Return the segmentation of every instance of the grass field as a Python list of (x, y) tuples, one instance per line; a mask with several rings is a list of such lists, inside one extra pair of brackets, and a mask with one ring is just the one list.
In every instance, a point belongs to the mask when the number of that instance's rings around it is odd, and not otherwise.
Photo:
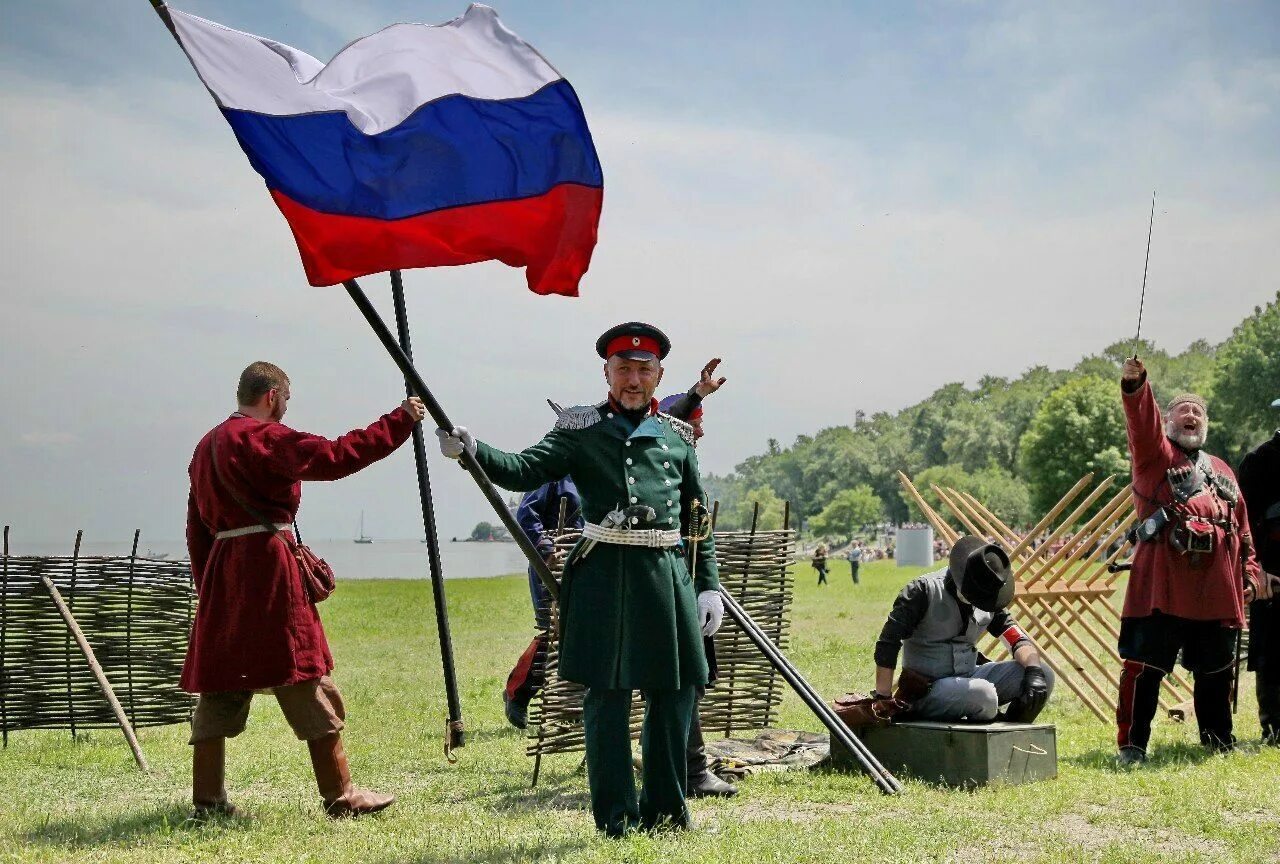
[[(396, 806), (378, 817), (333, 823), (322, 816), (304, 745), (294, 740), (272, 699), (258, 698), (246, 733), (228, 745), (228, 784), (234, 801), (253, 817), (198, 826), (186, 824), (190, 781), (186, 726), (143, 730), (140, 739), (154, 771), (140, 775), (119, 733), (99, 730), (72, 742), (67, 733), (18, 732), (0, 754), (0, 861), (514, 862), (519, 861), (870, 861), (1280, 861), (1280, 749), (1260, 747), (1251, 675), (1247, 675), (1236, 727), (1243, 746), (1229, 756), (1207, 756), (1197, 747), (1194, 728), (1159, 720), (1153, 740), (1156, 755), (1145, 769), (1126, 774), (1112, 768), (1113, 729), (1096, 721), (1061, 687), (1043, 718), (1058, 725), (1059, 778), (1036, 784), (958, 792), (909, 781), (903, 795), (886, 799), (864, 776), (824, 771), (749, 778), (735, 800), (693, 803), (698, 831), (609, 841), (595, 833), (586, 806), (586, 782), (573, 755), (547, 760), (539, 788), (529, 789), (531, 764), (521, 734), (503, 722), (499, 695), (507, 670), (531, 636), (524, 576), (450, 582), (448, 590), (469, 743), (454, 766), (442, 758), (444, 702), (428, 585), (422, 582), (345, 582), (323, 608), (348, 709), (347, 748), (356, 782), (399, 795)], [(821, 692), (831, 695), (872, 684), (871, 648), (892, 598), (911, 571), (880, 562), (864, 567), (863, 585), (852, 586), (842, 562), (835, 562), (830, 586), (816, 587), (809, 566), (800, 565), (791, 657)], [(783, 708), (783, 726), (821, 730), (799, 699), (789, 693)]]

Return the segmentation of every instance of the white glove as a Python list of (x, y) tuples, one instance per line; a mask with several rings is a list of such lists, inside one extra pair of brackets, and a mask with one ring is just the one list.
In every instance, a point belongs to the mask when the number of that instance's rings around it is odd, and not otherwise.
[(698, 613), (701, 624), (701, 631), (704, 637), (712, 637), (719, 629), (722, 622), (724, 610), (723, 601), (717, 590), (699, 592), (697, 599)]
[(437, 427), (436, 434), (439, 439), (441, 452), (445, 456), (452, 459), (459, 459), (464, 451), (474, 456), (476, 449), (476, 442), (466, 427), (455, 427), (451, 433)]

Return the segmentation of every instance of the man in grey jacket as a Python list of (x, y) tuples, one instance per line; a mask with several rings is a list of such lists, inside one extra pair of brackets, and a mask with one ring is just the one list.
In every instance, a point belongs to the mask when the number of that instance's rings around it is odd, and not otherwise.
[[(947, 568), (918, 577), (907, 584), (897, 598), (875, 647), (876, 685), (872, 698), (889, 698), (899, 653), (903, 653), (903, 667), (932, 682), (926, 695), (914, 702), (909, 713), (910, 719), (1031, 722), (1046, 704), (1055, 682), (1051, 669), (1041, 667), (1038, 649), (1005, 609), (1014, 596), (1015, 582), (1007, 555), (1001, 547), (974, 536), (960, 537), (950, 554)], [(984, 631), (1003, 640), (1014, 660), (990, 663), (976, 651), (976, 643)], [(999, 711), (1001, 705), (1008, 705), (1002, 716)]]

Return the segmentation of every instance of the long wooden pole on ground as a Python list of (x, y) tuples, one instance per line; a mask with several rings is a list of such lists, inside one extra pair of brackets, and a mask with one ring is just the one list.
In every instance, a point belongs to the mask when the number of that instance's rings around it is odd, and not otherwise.
[[(422, 424), (415, 424), (412, 435), (415, 462), (428, 556), (433, 602), (440, 646), (448, 711), (445, 740), (445, 756), (450, 761), (454, 761), (452, 750), (465, 745), (464, 725), (458, 688), (432, 494)], [(410, 363), (414, 360), (401, 271), (394, 269), (391, 273), (392, 294), (397, 326), (399, 346)], [(414, 396), (412, 384), (406, 376), (406, 391)]]
[(45, 573), (40, 573), (40, 579), (53, 601), (86, 660), (103, 694), (107, 700), (132, 752), (138, 767), (145, 772), (149, 772), (149, 768), (133, 729), (91, 647), (58, 589), (51, 579)]

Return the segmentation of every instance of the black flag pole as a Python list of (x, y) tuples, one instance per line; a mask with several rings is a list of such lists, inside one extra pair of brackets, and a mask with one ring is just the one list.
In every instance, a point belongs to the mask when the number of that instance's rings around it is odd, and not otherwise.
[[(412, 435), (418, 485), (427, 547), (434, 608), (440, 646), (448, 711), (445, 752), (447, 758), (453, 762), (452, 750), (465, 745), (463, 717), (457, 682), (434, 510), (422, 424), (415, 424)], [(414, 362), (401, 270), (391, 270), (391, 283), (399, 345), (408, 361)], [(406, 389), (409, 395), (414, 395), (412, 384), (406, 376)]]
[[(404, 376), (410, 392), (423, 400), (428, 413), (439, 428), (451, 430), (454, 426), (449, 418), (358, 283), (353, 279), (343, 283), (349, 295)], [(479, 463), (471, 453), (464, 450), (460, 459), (501, 521), (526, 557), (553, 599), (559, 598), (559, 585), (542, 557), (523, 531)]]

